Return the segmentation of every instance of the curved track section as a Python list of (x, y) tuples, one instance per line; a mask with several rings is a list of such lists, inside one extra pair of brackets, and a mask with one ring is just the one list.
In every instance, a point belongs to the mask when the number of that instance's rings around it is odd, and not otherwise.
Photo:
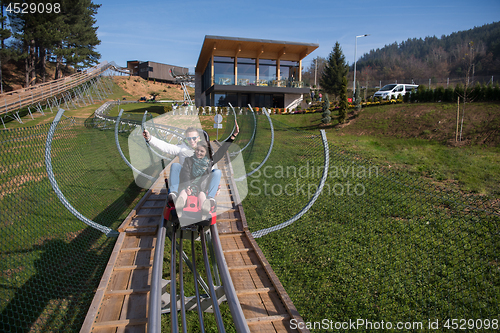
[[(167, 159), (169, 158), (160, 154), (156, 151), (150, 146), (149, 142), (145, 141), (149, 151), (151, 152), (161, 159)], [(147, 109), (144, 113), (141, 124), (141, 132), (144, 132), (145, 128), (145, 124), (148, 110), (147, 112)], [(155, 133), (156, 131), (156, 127), (154, 127)], [(121, 112), (124, 110), (121, 110), (120, 113), (121, 116)], [(154, 122), (153, 125), (154, 126)]]
[[(271, 131), (271, 140), (269, 149), (266, 156), (260, 164), (260, 165), (256, 167), (256, 168), (249, 172), (245, 175), (234, 180), (238, 181), (241, 181), (250, 176), (254, 173), (258, 171), (266, 162), (270, 155), (271, 154), (274, 143), (274, 129), (273, 124), (268, 112), (264, 107), (263, 110), (264, 113), (268, 119), (270, 125)], [(248, 105), (251, 110), (253, 114), (254, 112), (250, 104)]]
[(145, 174), (141, 171), (135, 168), (127, 159), (123, 153), (118, 138), (118, 129), (120, 122), (121, 117), (124, 110), (122, 109), (121, 109), (118, 116), (116, 120), (115, 129), (115, 142), (120, 155), (125, 163), (134, 171), (140, 175), (148, 179), (149, 180), (154, 181), (157, 179), (156, 178), (149, 175)]
[(228, 103), (232, 109), (235, 119), (235, 123), (233, 124), (233, 128), (231, 132), (228, 137), (227, 137), (223, 140), (219, 141), (222, 142), (223, 142), (227, 140), (232, 134), (235, 131), (236, 127), (236, 114), (234, 109), (230, 103)]
[(253, 238), (259, 238), (271, 232), (279, 230), (284, 228), (290, 225), (296, 221), (306, 213), (312, 206), (320, 195), (322, 191), (328, 176), (329, 164), (329, 149), (327, 140), (325, 130), (320, 130), (324, 149), (324, 167), (321, 180), (319, 185), (316, 191), (313, 196), (307, 204), (294, 216), (288, 220), (275, 226), (268, 228), (259, 230), (252, 233)]
[(63, 115), (65, 110), (60, 109), (57, 114), (53, 121), (48, 133), (46, 141), (45, 150), (45, 161), (47, 174), (51, 185), (53, 188), (57, 196), (62, 203), (73, 215), (86, 224), (104, 233), (109, 237), (118, 237), (118, 232), (111, 229), (95, 222), (87, 218), (77, 211), (68, 201), (62, 192), (59, 188), (53, 172), (51, 158), (51, 146), (53, 137), (58, 123)]
[[(256, 132), (257, 122), (255, 115), (255, 114), (251, 108), (250, 108), (254, 120), (254, 124), (253, 131), (252, 135), (248, 143), (242, 148), (238, 151), (237, 152), (233, 152), (229, 155), (234, 156), (242, 152), (243, 151), (251, 144), (255, 137)], [(236, 113), (232, 105), (229, 103), (233, 111), (236, 120), (236, 117), (237, 119)], [(234, 126), (233, 128), (233, 133), (234, 131)]]
[[(161, 329), (180, 333), (185, 327), (182, 313), (189, 311), (198, 311), (198, 331), (204, 332), (202, 313), (210, 308), (214, 309), (226, 297), (236, 332), (299, 332), (290, 328), (290, 319), (305, 325), (282, 285), (249, 231), (235, 182), (229, 154), (225, 154), (223, 165), (217, 167), (222, 171), (221, 192), (217, 199), (217, 224), (211, 227), (195, 227), (190, 230), (174, 230), (171, 221), (163, 221), (163, 212), (167, 197), (167, 190), (164, 183), (169, 167), (165, 168), (161, 175), (118, 229), (120, 234), (114, 249), (81, 331), (83, 333), (106, 330), (115, 331), (138, 330), (159, 333)], [(214, 277), (210, 283), (208, 295), (202, 295), (195, 282), (195, 296), (183, 295), (186, 287), (180, 278), (177, 282), (161, 279), (161, 263), (168, 262), (171, 272), (165, 276), (189, 276), (188, 270), (184, 270), (181, 239), (191, 240), (192, 263), (196, 263), (195, 254), (203, 256), (203, 266), (208, 265)], [(159, 307), (162, 313), (181, 314), (172, 316), (169, 327), (161, 327)], [(166, 251), (170, 247), (170, 257), (176, 260), (162, 260), (165, 237), (171, 238), (171, 243), (165, 246)], [(216, 314), (217, 329), (220, 333), (225, 331), (221, 318)], [(202, 250), (193, 250), (197, 235), (202, 243)], [(193, 275), (200, 276), (199, 270), (194, 264)], [(192, 282), (197, 280), (194, 276)]]

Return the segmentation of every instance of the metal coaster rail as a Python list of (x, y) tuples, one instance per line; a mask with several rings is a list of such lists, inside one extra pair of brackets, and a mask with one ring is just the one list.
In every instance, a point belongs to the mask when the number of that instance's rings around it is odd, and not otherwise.
[[(185, 261), (194, 273), (194, 281), (196, 289), (196, 298), (198, 314), (200, 318), (200, 323), (203, 327), (201, 299), (197, 284), (203, 282), (196, 270), (194, 252), (194, 238), (197, 233), (202, 243), (202, 252), (208, 285), (210, 302), (215, 314), (218, 331), (225, 332), (224, 326), (219, 308), (220, 296), (216, 289), (216, 284), (218, 289), (222, 288), (229, 305), (235, 326), (237, 332), (250, 332), (247, 320), (244, 315), (226, 263), (216, 225), (210, 226), (209, 230), (199, 227), (195, 230), (179, 230), (175, 226), (164, 221), (162, 216), (161, 221), (158, 226), (156, 247), (153, 265), (150, 301), (149, 305), (148, 330), (152, 332), (159, 331), (161, 314), (166, 309), (162, 309), (161, 281), (164, 246), (166, 235), (171, 239), (171, 271), (175, 273), (176, 259), (176, 249), (179, 253), (179, 284), (181, 300), (181, 314), (182, 330), (186, 332), (186, 310), (184, 292), (182, 262)], [(103, 232), (109, 237), (118, 236), (117, 232), (96, 223), (84, 217), (69, 204), (62, 193), (58, 188), (52, 173), (50, 158), (51, 153), (50, 148), (53, 135), (64, 110), (60, 109), (52, 125), (46, 144), (46, 156), (47, 172), (52, 179), (51, 183), (61, 202), (78, 218), (85, 223)], [(172, 332), (178, 332), (177, 309), (177, 289), (175, 281), (170, 281), (170, 311), (172, 315), (171, 326)], [(133, 166), (126, 159), (121, 151), (117, 136), (123, 111), (122, 109), (117, 117), (103, 116), (100, 112), (96, 112), (96, 117), (111, 122), (115, 122), (115, 141), (122, 158), (129, 167), (137, 172)], [(193, 255), (192, 268), (182, 248), (183, 232), (192, 233), (191, 238)], [(274, 134), (272, 123), (265, 109), (265, 114), (270, 122), (272, 136), (270, 148), (266, 157), (259, 167), (265, 163), (272, 149)], [(179, 134), (179, 129), (166, 126), (158, 126), (158, 129), (166, 131), (175, 136)], [(144, 128), (146, 113), (141, 121), (126, 121), (131, 125)], [(215, 257), (210, 265), (208, 257), (208, 249)], [(177, 231), (180, 231), (179, 245), (177, 244), (176, 237)], [(213, 270), (215, 281), (212, 280), (211, 266)], [(156, 126), (153, 122), (153, 130), (157, 131)], [(225, 157), (229, 161), (229, 154)], [(231, 187), (235, 190), (234, 183)], [(251, 135), (253, 140), (255, 135)]]
[(47, 174), (51, 185), (54, 191), (61, 202), (73, 215), (86, 224), (104, 233), (109, 237), (118, 237), (118, 232), (93, 221), (84, 216), (71, 205), (66, 198), (60, 189), (58, 185), (53, 172), (51, 154), (52, 140), (57, 126), (62, 116), (63, 116), (64, 110), (60, 109), (55, 118), (49, 130), (46, 141), (45, 150), (45, 161)]

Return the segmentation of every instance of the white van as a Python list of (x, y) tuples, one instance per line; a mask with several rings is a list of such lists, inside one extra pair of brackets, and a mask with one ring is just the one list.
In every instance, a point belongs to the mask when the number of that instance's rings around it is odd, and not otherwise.
[(383, 87), (378, 91), (374, 94), (374, 98), (378, 97), (382, 97), (382, 99), (391, 99), (393, 95), (396, 99), (397, 99), (399, 95), (403, 96), (408, 92), (410, 92), (417, 89), (419, 85), (411, 84), (388, 84)]

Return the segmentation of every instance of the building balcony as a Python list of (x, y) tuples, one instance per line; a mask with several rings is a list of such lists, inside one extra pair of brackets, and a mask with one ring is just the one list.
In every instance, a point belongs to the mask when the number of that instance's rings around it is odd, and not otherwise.
[(303, 81), (299, 81), (291, 78), (285, 79), (278, 79), (271, 77), (266, 77), (260, 76), (258, 80), (256, 76), (242, 75), (238, 75), (236, 81), (234, 75), (220, 74), (216, 74), (214, 78), (214, 85), (221, 85), (226, 86), (230, 85), (243, 86), (253, 86), (270, 87), (293, 88), (304, 88), (304, 84)]

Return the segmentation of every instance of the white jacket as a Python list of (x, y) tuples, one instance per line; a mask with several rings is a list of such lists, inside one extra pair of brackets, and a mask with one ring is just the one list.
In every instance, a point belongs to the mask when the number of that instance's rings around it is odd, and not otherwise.
[(194, 150), (184, 142), (180, 143), (182, 144), (175, 145), (168, 143), (153, 136), (151, 136), (149, 143), (151, 146), (166, 154), (175, 155), (179, 156), (179, 162), (182, 166), (186, 157), (193, 156)]

